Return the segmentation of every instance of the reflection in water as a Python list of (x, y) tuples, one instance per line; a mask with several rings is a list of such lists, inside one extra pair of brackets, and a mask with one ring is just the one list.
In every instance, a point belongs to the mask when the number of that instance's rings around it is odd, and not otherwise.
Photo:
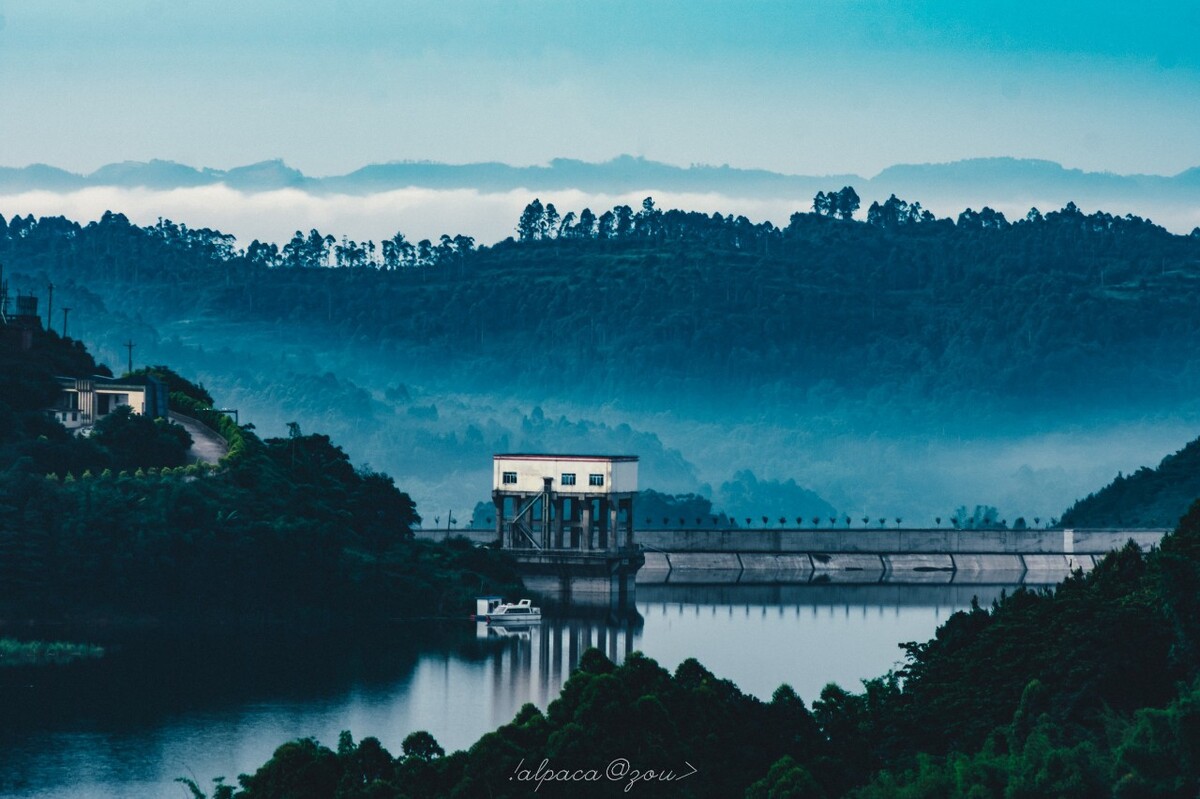
[(530, 701), (544, 709), (559, 693), (570, 672), (576, 667), (583, 652), (593, 647), (602, 651), (613, 661), (619, 663), (638, 647), (636, 641), (640, 638), (641, 616), (623, 619), (611, 616), (606, 618), (545, 618), (539, 623), (525, 626), (476, 624), (475, 634), (478, 641), (492, 653), (488, 664), (492, 690), (492, 716), (501, 719), (495, 726), (510, 721), (522, 704)]
[(746, 692), (767, 700), (781, 683), (789, 684), (809, 704), (832, 681), (857, 691), (861, 680), (881, 676), (901, 662), (903, 642), (927, 640), (952, 613), (969, 606), (973, 598), (987, 606), (1009, 586), (989, 585), (972, 586), (871, 584), (861, 585), (808, 583), (796, 585), (659, 585), (638, 587), (639, 607), (644, 616), (646, 635), (641, 649), (670, 670), (692, 655), (718, 676), (730, 679)]
[(51, 799), (110, 797), (129, 799), (186, 796), (173, 778), (193, 774), (201, 781), (255, 770), (284, 741), (309, 735), (333, 745), (340, 730), (350, 729), (358, 739), (372, 734), (394, 753), (412, 730), (427, 729), (449, 750), (468, 747), (483, 734), (511, 720), (526, 701), (544, 708), (555, 698), (585, 649), (596, 646), (618, 663), (639, 649), (672, 671), (688, 656), (764, 700), (786, 681), (809, 703), (830, 680), (855, 689), (859, 680), (883, 674), (901, 658), (900, 642), (927, 639), (942, 621), (976, 597), (985, 605), (1000, 595), (1000, 585), (807, 584), (639, 585), (637, 613), (631, 618), (546, 616), (538, 626), (502, 628), (457, 621), (434, 628), (411, 626), (353, 638), (271, 639), (263, 636), (204, 640), (188, 636), (126, 641), (106, 660), (47, 671), (0, 671), (0, 797)]
[(811, 583), (763, 585), (759, 584), (672, 585), (639, 585), (637, 591), (639, 607), (649, 604), (667, 603), (710, 608), (741, 606), (788, 607), (834, 607), (895, 608), (912, 606), (957, 609), (968, 607), (974, 597), (983, 605), (988, 605), (1006, 591), (1011, 594), (1015, 586), (1008, 584), (906, 584), (884, 583), (847, 584), (810, 582)]

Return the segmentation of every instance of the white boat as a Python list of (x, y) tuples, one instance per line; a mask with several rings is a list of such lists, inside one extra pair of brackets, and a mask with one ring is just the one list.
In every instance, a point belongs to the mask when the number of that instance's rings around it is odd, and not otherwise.
[(533, 622), (539, 622), (541, 618), (541, 607), (532, 606), (530, 599), (522, 599), (515, 603), (504, 603), (497, 598), (480, 599), (480, 606), (474, 617), (478, 620), (485, 621), (491, 624), (527, 624)]

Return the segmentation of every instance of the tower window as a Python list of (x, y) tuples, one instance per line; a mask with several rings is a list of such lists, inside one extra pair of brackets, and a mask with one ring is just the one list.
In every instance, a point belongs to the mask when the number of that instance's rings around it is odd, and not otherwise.
[(508, 485), (517, 484), (517, 472), (503, 472), (502, 480), (503, 484)]

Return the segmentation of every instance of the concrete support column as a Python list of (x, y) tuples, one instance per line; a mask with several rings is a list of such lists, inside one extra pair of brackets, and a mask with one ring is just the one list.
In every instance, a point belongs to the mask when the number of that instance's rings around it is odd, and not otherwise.
[(552, 541), (551, 545), (555, 548), (563, 548), (563, 519), (566, 501), (562, 496), (556, 498), (552, 504), (554, 513)]
[(626, 507), (627, 515), (626, 515), (625, 538), (625, 545), (631, 547), (634, 545), (634, 528), (635, 524), (634, 509), (634, 500), (632, 496), (624, 500)]
[(517, 510), (519, 509), (520, 501), (519, 495), (513, 495), (509, 494), (509, 499), (511, 502), (512, 515), (506, 516), (505, 529), (505, 544), (506, 548), (511, 548), (516, 546), (515, 519)]
[(608, 518), (609, 516), (608, 511), (609, 503), (607, 497), (601, 496), (598, 502), (596, 548), (601, 549), (608, 549)]
[[(538, 528), (536, 518), (537, 507), (534, 505), (529, 507), (527, 514), (523, 518), (524, 524), (530, 537), (522, 536), (519, 545), (528, 548), (533, 548), (539, 539)], [(523, 496), (522, 506), (527, 505), (536, 498), (537, 494), (531, 494)]]
[(540, 502), (539, 501), (541, 515), (540, 526), (537, 537), (543, 549), (548, 548), (550, 544), (551, 514), (552, 510), (551, 506), (552, 500), (550, 494), (544, 493)]
[(612, 498), (609, 502), (608, 525), (609, 534), (608, 545), (608, 550), (614, 550), (620, 547), (622, 539), (620, 533), (619, 512), (620, 514), (620, 504), (618, 498)]
[(589, 550), (593, 548), (592, 541), (592, 502), (591, 497), (584, 496), (581, 508), (581, 523), (582, 529), (581, 533), (580, 548), (583, 550)]
[(495, 515), (495, 523), (496, 539), (501, 542), (501, 546), (507, 548), (510, 542), (505, 541), (504, 510), (504, 497), (499, 495), (494, 495), (493, 500)]
[(519, 496), (514, 495), (510, 495), (509, 500), (511, 504), (511, 515), (506, 516), (505, 531), (505, 535), (506, 547), (511, 548), (517, 545), (514, 527), (515, 517), (520, 501)]
[(539, 540), (543, 549), (549, 548), (552, 544), (551, 536), (553, 509), (555, 498), (553, 487), (553, 478), (544, 478), (544, 485), (540, 504), (541, 520)]

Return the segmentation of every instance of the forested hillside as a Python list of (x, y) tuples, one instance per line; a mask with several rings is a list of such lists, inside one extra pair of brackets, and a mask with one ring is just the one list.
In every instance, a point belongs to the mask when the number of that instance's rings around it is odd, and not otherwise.
[(465, 236), (409, 243), (400, 235), (379, 244), (301, 233), (282, 247), (253, 241), (242, 251), (228, 236), (166, 222), (142, 230), (115, 213), (84, 227), (64, 219), (16, 218), (0, 225), (0, 258), (13, 269), (120, 293), (143, 318), (214, 316), (312, 335), (335, 334), (362, 347), (429, 364), (481, 385), (514, 384), (557, 394), (746, 398), (776, 406), (816, 387), (858, 395), (975, 399), (983, 395), (1063, 408), (1085, 397), (1093, 405), (1190, 398), (1200, 383), (1192, 310), (1200, 294), (1200, 237), (1174, 236), (1142, 219), (1083, 214), (1072, 206), (1011, 224), (998, 213), (966, 211), (955, 224), (896, 199), (870, 209), (866, 223), (837, 218), (847, 214), (817, 196), (820, 213), (796, 214), (785, 229), (733, 217), (644, 208), (560, 213), (535, 201), (518, 223), (518, 239), (479, 249)]
[(153, 371), (169, 379), (172, 406), (210, 423), (230, 442), (222, 464), (185, 464), (190, 438), (180, 426), (119, 410), (98, 421), (89, 437), (73, 436), (43, 410), (58, 396), (53, 374), (81, 377), (104, 371), (79, 344), (36, 329), (30, 350), (15, 346), (11, 335), (0, 338), (0, 608), (0, 621), (220, 624), (230, 622), (348, 627), (416, 615), (464, 615), (481, 586), (512, 590), (519, 582), (508, 561), (461, 541), (443, 546), (414, 540), (412, 528), (420, 519), (410, 498), (387, 475), (356, 466), (326, 435), (304, 433), (296, 426), (289, 437), (263, 439), (208, 407), (206, 391), (160, 366)]
[[(56, 284), (55, 327), (69, 304), (71, 328), (116, 358), (132, 337), (136, 356), (183, 366), (277, 434), (292, 419), (332, 433), (355, 456), (401, 477), (435, 519), (466, 518), (488, 492), (490, 454), (515, 449), (633, 452), (642, 456), (646, 486), (670, 493), (701, 493), (738, 518), (842, 514), (932, 520), (962, 506), (996, 506), (1004, 517), (1048, 518), (1116, 472), (1160, 456), (1200, 412), (1200, 349), (1192, 312), (1200, 289), (1200, 236), (1175, 236), (1143, 219), (1065, 209), (1012, 222), (988, 208), (941, 220), (898, 198), (874, 206), (856, 222), (857, 193), (847, 188), (822, 193), (784, 229), (740, 217), (623, 206), (601, 212), (530, 203), (508, 240), (483, 248), (464, 235), (410, 243), (401, 233), (384, 242), (354, 242), (309, 230), (284, 243), (239, 243), (223, 233), (168, 222), (140, 229), (115, 212), (92, 224), (17, 216), (0, 224), (0, 260), (16, 285), (45, 297), (48, 282)], [(742, 510), (736, 490), (740, 472), (751, 471), (762, 491)], [(1071, 442), (1047, 463), (1040, 437), (1060, 430)], [(812, 513), (786, 485), (790, 480), (816, 495)], [(1176, 428), (1138, 423), (1168, 414)], [(1005, 436), (1024, 442), (1006, 453)]]
[(1145, 527), (1170, 527), (1177, 523), (1200, 493), (1200, 438), (1189, 443), (1181, 450), (1164, 458), (1156, 468), (1144, 467), (1128, 475), (1119, 474), (1109, 485), (1077, 502), (1063, 514), (1062, 524), (1067, 527), (1095, 527), (1118, 526)]

